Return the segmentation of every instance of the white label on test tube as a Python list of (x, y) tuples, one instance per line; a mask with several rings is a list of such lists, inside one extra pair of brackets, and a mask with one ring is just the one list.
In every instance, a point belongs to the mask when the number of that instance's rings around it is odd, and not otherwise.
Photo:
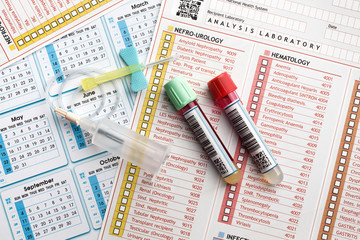
[(253, 159), (255, 163), (262, 173), (266, 173), (278, 165), (274, 160), (274, 158), (269, 150), (265, 144), (252, 120), (249, 117), (245, 109), (241, 104), (239, 100), (237, 100), (230, 104), (223, 109), (232, 123), (236, 131), (242, 139), (242, 144), (246, 146)]
[(201, 145), (220, 173), (224, 178), (229, 176), (237, 171), (237, 170), (220, 142), (218, 141), (216, 136), (212, 129), (208, 123), (204, 118), (203, 115), (197, 106), (195, 106), (186, 112), (184, 115), (185, 118), (198, 139), (200, 141)]

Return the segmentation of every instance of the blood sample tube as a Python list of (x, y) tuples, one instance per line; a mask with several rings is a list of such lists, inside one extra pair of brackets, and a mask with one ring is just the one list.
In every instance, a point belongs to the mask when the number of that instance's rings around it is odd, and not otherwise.
[(227, 72), (225, 72), (208, 82), (208, 87), (218, 105), (222, 107), (227, 116), (233, 125), (241, 140), (243, 145), (247, 148), (253, 160), (266, 180), (271, 184), (275, 184), (280, 183), (283, 179), (283, 172), (263, 140), (254, 123), (243, 106), (236, 92), (237, 87)]
[(201, 109), (197, 102), (197, 96), (183, 77), (179, 76), (173, 79), (164, 85), (167, 94), (170, 100), (177, 110), (183, 115), (198, 139), (202, 147), (214, 164), (216, 168), (227, 183), (234, 184), (238, 183), (241, 179), (241, 174), (236, 165), (234, 165), (232, 158), (228, 152)]

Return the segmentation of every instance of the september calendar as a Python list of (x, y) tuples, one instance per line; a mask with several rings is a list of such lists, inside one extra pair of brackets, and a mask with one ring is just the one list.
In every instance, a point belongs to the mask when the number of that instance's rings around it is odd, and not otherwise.
[(40, 178), (23, 186), (2, 192), (2, 200), (5, 204), (5, 207), (15, 239), (30, 239), (43, 238), (51, 235), (53, 238), (70, 238), (89, 231), (89, 227), (86, 221), (84, 211), (81, 207), (80, 200), (71, 174), (68, 170), (63, 172), (59, 172), (55, 174)]
[[(50, 101), (55, 105), (72, 111), (82, 116), (88, 116), (95, 120), (106, 117), (119, 124), (129, 126), (135, 95), (130, 90), (130, 83), (128, 78), (119, 79), (86, 92), (81, 92), (76, 89), (84, 76), (75, 75), (63, 85), (65, 77), (74, 70), (83, 69), (84, 73), (90, 69), (99, 74), (125, 66), (119, 57), (119, 50), (132, 45), (137, 48), (140, 61), (144, 62), (148, 52), (153, 31), (160, 6), (160, 0), (136, 1), (123, 5), (101, 17), (49, 44), (10, 66), (0, 70), (0, 196), (3, 208), (0, 208), (0, 235), (2, 240), (13, 239), (23, 240), (38, 239), (96, 239), (104, 217), (116, 171), (122, 160), (119, 156), (113, 156), (91, 143), (91, 135), (79, 127), (55, 115), (50, 108), (45, 99), (46, 88), (49, 81), (54, 80), (55, 84), (49, 91)], [(64, 1), (68, 4), (76, 6), (91, 4), (92, 10), (97, 2), (100, 9), (122, 1)], [(22, 49), (25, 50), (41, 42), (32, 38)], [(58, 101), (56, 97), (62, 87), (63, 93), (62, 100)], [(5, 1), (7, 8), (19, 3)], [(45, 28), (46, 24), (40, 24), (39, 27)], [(28, 3), (21, 2), (25, 8)], [(15, 51), (21, 46), (15, 45)], [(55, 33), (56, 27), (51, 31)]]

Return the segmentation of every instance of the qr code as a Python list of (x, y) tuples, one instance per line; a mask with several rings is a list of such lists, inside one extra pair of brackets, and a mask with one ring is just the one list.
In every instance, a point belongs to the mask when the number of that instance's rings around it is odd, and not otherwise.
[(178, 16), (186, 18), (190, 18), (194, 20), (198, 20), (197, 19), (201, 4), (204, 1), (202, 0), (180, 0), (180, 2), (177, 13), (175, 14)]
[(272, 163), (266, 155), (264, 151), (262, 151), (258, 153), (253, 156), (253, 160), (254, 160), (259, 169), (264, 169), (270, 166)]

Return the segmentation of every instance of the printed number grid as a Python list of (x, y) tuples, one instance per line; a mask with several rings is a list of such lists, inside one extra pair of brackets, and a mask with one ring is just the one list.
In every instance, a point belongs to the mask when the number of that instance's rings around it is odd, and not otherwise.
[(5, 170), (5, 175), (24, 170), (28, 167), (31, 167), (59, 156), (56, 143), (49, 123), (49, 119), (43, 115), (39, 117), (36, 117), (29, 123), (17, 128), (4, 131), (0, 131), (0, 141), (1, 161)]
[(47, 78), (59, 74), (60, 76), (56, 79), (59, 84), (64, 80), (63, 72), (69, 71), (83, 67), (89, 67), (94, 64), (103, 68), (110, 67), (110, 60), (106, 50), (103, 38), (105, 36), (96, 27), (97, 25), (90, 26), (72, 33), (52, 44), (46, 46), (46, 48), (39, 51), (39, 59), (43, 66), (43, 71)]
[(78, 212), (77, 207), (74, 201), (72, 192), (70, 190), (70, 185), (66, 185), (56, 188), (49, 192), (37, 196), (37, 201), (35, 202), (25, 200), (23, 205), (30, 204), (25, 207), (31, 228), (35, 237), (38, 238), (43, 237), (52, 233), (68, 227), (75, 226), (81, 223), (80, 217), (78, 216)]
[(79, 174), (79, 180), (84, 197), (91, 220), (93, 225), (95, 229), (100, 229), (102, 221), (104, 217), (108, 200), (109, 199), (114, 177), (115, 175), (117, 165), (118, 167), (118, 162), (116, 162), (111, 164), (97, 168), (87, 172), (89, 173), (81, 172)]
[(346, 191), (345, 186), (346, 176), (347, 176), (352, 154), (356, 141), (356, 135), (359, 123), (358, 111), (360, 103), (360, 81), (355, 81), (348, 111), (337, 156), (337, 160), (333, 171), (331, 183), (323, 213), (318, 239), (326, 240), (335, 237), (334, 230), (336, 227), (335, 222), (338, 215), (342, 212), (339, 207), (344, 191)]
[[(116, 51), (119, 52), (121, 48), (132, 46), (136, 47), (138, 55), (140, 62), (146, 59), (147, 54), (150, 48), (151, 38), (152, 40), (153, 29), (156, 23), (156, 20), (159, 8), (159, 4), (148, 6), (147, 4), (142, 8), (135, 11), (129, 11), (124, 15), (120, 15), (117, 13), (113, 15), (111, 14), (107, 19), (111, 37), (113, 41)], [(125, 76), (126, 81), (122, 81), (122, 84), (126, 86), (125, 88), (130, 89), (129, 83), (130, 81), (130, 76)], [(130, 96), (135, 99), (135, 97), (131, 91)]]
[(1, 196), (9, 223), (13, 234), (14, 239), (23, 240), (51, 238), (58, 239), (68, 239), (86, 232), (89, 230), (83, 210), (71, 172), (67, 170), (45, 177), (37, 178), (33, 178), (25, 183), (6, 190), (2, 192)]
[[(40, 99), (40, 93), (31, 64), (28, 57), (18, 63), (11, 66), (0, 71), (0, 113), (10, 109), (10, 107), (14, 108), (36, 100)], [(21, 97), (22, 102), (18, 102)]]
[[(71, 187), (69, 184), (62, 184), (67, 181), (65, 179), (61, 184), (57, 183), (39, 189), (34, 196), (28, 195), (21, 200), (14, 202), (15, 207), (13, 207), (10, 198), (6, 199), (9, 210), (8, 214), (10, 215), (13, 231), (15, 239), (22, 239), (22, 234), (26, 234), (25, 239), (39, 239), (45, 237), (63, 230), (66, 230), (82, 223), (79, 214), (78, 208), (75, 202)], [(21, 198), (16, 196), (15, 200)]]
[[(70, 152), (76, 152), (87, 147), (93, 146), (91, 138), (93, 138), (89, 132), (81, 130), (81, 128), (63, 118), (62, 117), (60, 121), (66, 140), (67, 138), (67, 144)], [(124, 105), (124, 102), (121, 98), (117, 106), (114, 105), (116, 101), (116, 97), (119, 97), (117, 90), (105, 91), (105, 104), (101, 111), (97, 113), (93, 120), (101, 119), (107, 115), (111, 111), (116, 107), (116, 111), (108, 118), (121, 125), (126, 126), (130, 123), (129, 114), (127, 110)], [(66, 102), (73, 102), (65, 107), (69, 110), (73, 109), (81, 116), (89, 116), (95, 113), (95, 110), (98, 109), (102, 101), (103, 97), (101, 94), (96, 94), (99, 92), (97, 91), (90, 91), (87, 97), (80, 96), (74, 99), (72, 94), (68, 94), (64, 97)], [(112, 88), (113, 88), (113, 84), (106, 84)]]
[(116, 17), (112, 17), (108, 19), (112, 35), (118, 49), (124, 47), (133, 46), (137, 48), (140, 59), (142, 55), (145, 56), (149, 49), (149, 46), (151, 41), (151, 37), (153, 33), (153, 27), (156, 22), (157, 14), (158, 9), (154, 7), (152, 9), (142, 10), (141, 14), (137, 13), (126, 17), (125, 21), (124, 16)]

